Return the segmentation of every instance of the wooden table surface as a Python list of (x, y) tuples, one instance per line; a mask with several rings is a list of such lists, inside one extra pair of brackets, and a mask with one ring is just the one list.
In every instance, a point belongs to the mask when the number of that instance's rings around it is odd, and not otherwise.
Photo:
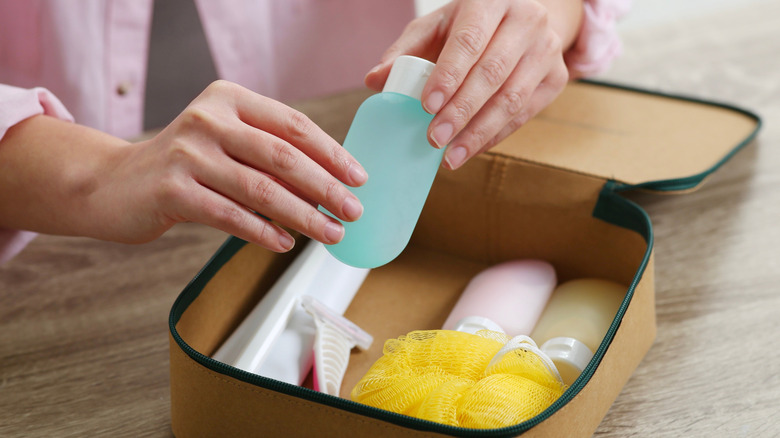
[[(656, 342), (595, 433), (601, 437), (780, 436), (780, 225), (780, 3), (764, 2), (761, 8), (742, 8), (705, 14), (698, 19), (653, 25), (624, 33), (625, 54), (604, 77), (624, 83), (735, 103), (761, 113), (765, 124), (757, 142), (735, 156), (696, 193), (680, 196), (630, 195), (648, 210), (655, 226), (658, 333)], [(41, 236), (18, 257), (0, 268), (0, 436), (170, 436), (167, 319), (171, 302), (227, 236), (223, 233), (193, 223), (175, 227), (155, 242), (137, 247), (77, 238)], [(355, 93), (301, 106), (338, 139), (344, 137), (345, 117), (366, 94)]]

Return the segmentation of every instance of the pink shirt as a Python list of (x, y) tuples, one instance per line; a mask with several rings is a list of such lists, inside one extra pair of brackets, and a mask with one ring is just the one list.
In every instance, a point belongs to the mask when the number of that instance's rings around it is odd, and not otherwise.
[[(142, 129), (147, 60), (152, 8), (152, 0), (0, 0), (0, 85), (0, 93), (0, 140), (11, 126), (33, 115), (45, 114), (76, 122), (125, 138), (140, 134)], [(366, 72), (378, 62), (382, 53), (401, 33), (404, 27), (414, 16), (414, 0), (195, 0), (213, 61), (219, 77), (239, 83), (261, 94), (280, 100), (288, 101), (360, 87)], [(0, 264), (13, 257), (34, 237), (34, 233), (0, 229)]]
[(564, 59), (569, 70), (571, 78), (579, 78), (593, 75), (606, 69), (613, 59), (621, 53), (622, 47), (616, 28), (617, 19), (627, 13), (631, 5), (631, 0), (584, 0), (584, 16), (580, 34), (578, 38), (568, 52), (564, 54)]
[[(360, 86), (365, 73), (378, 62), (381, 55), (414, 16), (413, 0), (195, 0), (213, 60), (219, 76), (276, 99), (288, 101)], [(26, 88), (42, 86), (53, 92), (66, 106), (78, 122), (123, 138), (139, 135), (142, 128), (143, 103), (152, 8), (152, 0), (0, 0), (0, 82)]]
[[(0, 102), (0, 140), (10, 126), (36, 114), (45, 114), (77, 122), (126, 139), (142, 131), (147, 59), (153, 0), (0, 0), (0, 85)], [(359, 87), (366, 72), (378, 62), (381, 55), (414, 16), (414, 0), (195, 0), (211, 55), (219, 76), (243, 85), (261, 94), (283, 101), (289, 101)], [(605, 68), (620, 49), (614, 20), (627, 9), (629, 0), (586, 0), (585, 20), (578, 41), (565, 58), (573, 77), (588, 75)], [(33, 233), (0, 230), (0, 264), (12, 257), (33, 237)]]

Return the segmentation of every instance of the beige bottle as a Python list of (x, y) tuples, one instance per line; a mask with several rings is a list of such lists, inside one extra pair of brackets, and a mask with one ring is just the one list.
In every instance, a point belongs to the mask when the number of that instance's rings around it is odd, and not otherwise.
[(565, 383), (569, 385), (573, 383), (590, 361), (594, 353), (602, 341), (627, 291), (627, 287), (614, 282), (600, 279), (578, 279), (566, 282), (557, 287), (531, 334), (531, 338), (541, 347), (540, 349), (552, 359)]

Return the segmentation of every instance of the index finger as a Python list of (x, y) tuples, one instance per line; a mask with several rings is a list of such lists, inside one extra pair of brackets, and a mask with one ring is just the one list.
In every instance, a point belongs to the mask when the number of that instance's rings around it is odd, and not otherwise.
[(461, 9), (457, 11), (448, 37), (437, 60), (436, 65), (430, 76), (422, 93), (423, 106), (428, 113), (435, 114), (447, 103), (461, 85), (469, 72), (482, 55), (501, 21), (505, 11), (496, 8), (486, 7), (483, 2), (465, 2), (461, 4)]

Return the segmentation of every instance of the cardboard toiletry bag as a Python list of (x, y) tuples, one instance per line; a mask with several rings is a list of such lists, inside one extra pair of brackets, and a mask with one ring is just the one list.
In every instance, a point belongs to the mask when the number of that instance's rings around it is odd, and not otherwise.
[[(648, 216), (640, 207), (621, 196), (621, 192), (636, 189), (664, 192), (692, 191), (712, 172), (754, 137), (761, 124), (757, 116), (735, 107), (595, 82), (571, 83), (559, 98), (531, 122), (488, 152), (476, 157), (456, 172), (440, 170), (409, 246), (396, 260), (371, 272), (344, 315), (374, 336), (375, 342), (367, 352), (353, 352), (339, 398), (239, 370), (210, 358), (295, 257), (295, 250), (289, 254), (276, 254), (235, 238), (229, 238), (174, 302), (170, 315), (171, 412), (173, 433), (178, 437), (195, 436), (525, 436), (590, 437), (654, 340), (653, 232)], [(533, 419), (507, 428), (478, 430), (446, 426), (358, 404), (349, 399), (349, 391), (382, 353), (383, 341), (420, 329), (439, 329), (471, 277), (490, 265), (516, 258), (539, 258), (554, 264), (560, 281), (593, 276), (626, 284), (626, 295), (608, 332), (587, 368), (556, 402)], [(344, 111), (342, 124), (347, 127), (352, 115)]]

